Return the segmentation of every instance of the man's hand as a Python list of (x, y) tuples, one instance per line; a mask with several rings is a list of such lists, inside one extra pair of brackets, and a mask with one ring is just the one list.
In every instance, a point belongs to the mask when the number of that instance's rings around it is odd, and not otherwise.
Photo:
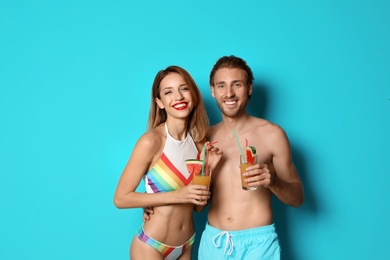
[(147, 222), (146, 221), (150, 220), (151, 215), (153, 215), (154, 214), (153, 207), (145, 207), (147, 208), (143, 208), (143, 222)]
[(274, 184), (275, 180), (275, 175), (271, 173), (269, 169), (267, 164), (256, 164), (251, 166), (246, 169), (247, 172), (243, 174), (246, 177), (244, 181), (248, 183), (248, 186), (262, 186), (266, 188), (268, 188)]

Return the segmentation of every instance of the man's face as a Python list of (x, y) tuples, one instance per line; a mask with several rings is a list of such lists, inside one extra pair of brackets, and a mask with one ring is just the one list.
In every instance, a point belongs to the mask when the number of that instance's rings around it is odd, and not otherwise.
[(217, 70), (214, 76), (214, 86), (211, 86), (212, 95), (216, 100), (218, 106), (223, 114), (228, 117), (236, 117), (241, 115), (245, 113), (245, 109), (249, 99), (248, 97), (252, 92), (252, 85), (247, 85), (247, 74), (244, 70), (235, 68), (223, 68)]

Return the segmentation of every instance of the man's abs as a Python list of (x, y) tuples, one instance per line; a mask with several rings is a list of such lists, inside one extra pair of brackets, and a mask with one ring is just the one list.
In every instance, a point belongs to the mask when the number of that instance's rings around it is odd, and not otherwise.
[[(271, 200), (270, 195), (257, 190), (258, 191), (242, 191), (245, 192), (252, 192), (249, 197), (245, 196), (241, 197), (242, 196), (230, 196), (230, 198), (219, 198), (215, 197), (211, 203), (208, 214), (208, 221), (211, 226), (223, 230), (240, 230), (263, 226), (268, 225), (273, 223)], [(256, 198), (252, 197), (253, 194)], [(258, 196), (264, 196), (259, 198)]]

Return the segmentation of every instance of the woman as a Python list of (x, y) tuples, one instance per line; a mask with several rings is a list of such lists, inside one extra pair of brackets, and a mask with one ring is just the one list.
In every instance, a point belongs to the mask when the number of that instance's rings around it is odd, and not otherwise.
[[(195, 239), (195, 231), (192, 216), (192, 210), (201, 211), (207, 203), (210, 193), (205, 186), (190, 184), (192, 177), (188, 172), (185, 165), (185, 160), (197, 158), (205, 143), (205, 136), (208, 126), (208, 120), (200, 93), (194, 81), (187, 71), (177, 66), (170, 66), (156, 75), (152, 88), (152, 98), (147, 132), (139, 139), (125, 168), (119, 181), (115, 195), (114, 202), (118, 208), (140, 208), (153, 207), (154, 214), (136, 233), (130, 248), (130, 256), (131, 260), (144, 259), (191, 259), (192, 245)], [(215, 147), (207, 145), (210, 161), (209, 166), (212, 170), (218, 162), (222, 153)], [(144, 177), (146, 193), (141, 193), (134, 191)]]

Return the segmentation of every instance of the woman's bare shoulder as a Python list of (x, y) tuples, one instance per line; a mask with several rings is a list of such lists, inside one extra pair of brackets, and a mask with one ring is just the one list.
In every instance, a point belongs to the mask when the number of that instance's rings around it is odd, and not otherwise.
[(139, 146), (148, 151), (155, 150), (159, 150), (161, 146), (164, 142), (166, 138), (166, 136), (165, 131), (161, 131), (164, 129), (159, 126), (155, 128), (148, 131), (142, 135), (139, 139), (137, 143), (137, 146)]

